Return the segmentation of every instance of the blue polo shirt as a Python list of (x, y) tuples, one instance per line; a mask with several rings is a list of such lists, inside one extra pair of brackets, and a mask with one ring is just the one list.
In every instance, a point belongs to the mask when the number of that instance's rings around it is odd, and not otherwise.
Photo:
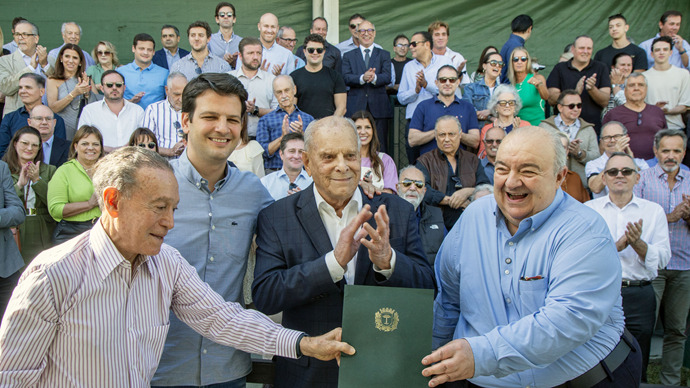
[[(27, 111), (25, 106), (23, 106), (18, 109), (4, 116), (0, 125), (0, 157), (4, 155), (5, 151), (9, 144), (13, 135), (21, 128), (28, 125), (28, 120), (30, 116), (30, 112)], [(66, 140), (66, 136), (64, 120), (57, 114), (53, 114), (56, 120), (56, 124), (54, 130), (54, 136), (56, 136)]]
[(139, 102), (138, 105), (145, 109), (151, 104), (164, 99), (165, 95), (164, 87), (166, 83), (168, 74), (168, 70), (152, 63), (146, 68), (142, 70), (133, 62), (116, 69), (125, 78), (125, 87), (124, 98), (129, 100), (138, 93), (143, 91), (145, 94)]
[[(420, 130), (423, 132), (433, 131), (438, 118), (445, 115), (449, 115), (457, 117), (461, 125), (463, 133), (468, 133), (468, 129), (479, 129), (479, 125), (476, 113), (472, 104), (467, 101), (460, 99), (456, 96), (453, 102), (448, 106), (438, 99), (438, 94), (432, 98), (421, 102), (416, 108), (410, 123), (410, 128)], [(434, 140), (420, 146), (420, 155), (437, 148), (437, 142)]]

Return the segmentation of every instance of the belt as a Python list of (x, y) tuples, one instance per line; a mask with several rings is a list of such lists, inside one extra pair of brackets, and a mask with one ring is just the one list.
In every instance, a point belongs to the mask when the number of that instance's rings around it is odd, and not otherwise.
[(650, 285), (652, 284), (652, 282), (648, 280), (623, 280), (622, 283), (622, 287), (640, 287)]
[(633, 345), (635, 339), (630, 332), (625, 328), (620, 340), (614, 349), (602, 360), (588, 371), (577, 377), (557, 387), (572, 388), (590, 388), (601, 381), (612, 375), (613, 372), (624, 362), (631, 350), (636, 351)]
[(37, 209), (35, 208), (26, 208), (26, 215), (29, 216), (33, 216), (37, 214)]

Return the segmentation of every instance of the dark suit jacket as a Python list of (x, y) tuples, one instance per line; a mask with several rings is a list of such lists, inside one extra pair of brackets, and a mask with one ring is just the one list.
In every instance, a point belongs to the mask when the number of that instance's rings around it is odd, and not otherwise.
[[(343, 292), (345, 281), (333, 283), (325, 261), (325, 256), (333, 248), (317, 209), (312, 185), (306, 189), (278, 201), (260, 212), (257, 227), (257, 246), (255, 276), (252, 292), (255, 305), (262, 312), (272, 314), (283, 311), (282, 323), (285, 327), (303, 331), (310, 335), (319, 335), (340, 326), (342, 322)], [(390, 218), (390, 242), (397, 255), (394, 273), (387, 279), (374, 271), (366, 248), (362, 245), (358, 251), (355, 284), (401, 287), (434, 288), (433, 272), (424, 255), (419, 235), (416, 217), (412, 205), (397, 196), (385, 194), (370, 200), (363, 194), (363, 203), (371, 206), (372, 212), (376, 212), (379, 205), (385, 204)], [(308, 357), (293, 360), (277, 357), (276, 362), (276, 376), (275, 387), (337, 387), (338, 369), (336, 361), (324, 362)], [(373, 216), (369, 223), (376, 228)]]
[(57, 168), (67, 161), (69, 154), (70, 142), (62, 139), (54, 135), (53, 141), (49, 163)]
[(369, 69), (365, 67), (364, 59), (359, 48), (345, 53), (343, 57), (343, 77), (346, 85), (350, 87), (347, 98), (347, 111), (346, 116), (349, 117), (356, 112), (360, 110), (368, 110), (376, 119), (392, 117), (392, 107), (386, 91), (386, 86), (392, 81), (390, 52), (372, 46), (372, 50), (368, 68), (375, 68), (377, 77), (376, 84), (367, 83), (360, 85), (360, 77)]
[(419, 228), (422, 243), (429, 262), (433, 267), (437, 253), (443, 241), (446, 234), (446, 229), (444, 225), (443, 213), (440, 208), (422, 202), (418, 209), (420, 213)]
[(22, 224), (25, 219), (25, 214), (24, 205), (17, 195), (14, 187), (14, 183), (8, 166), (4, 161), (0, 161), (0, 183), (2, 187), (0, 191), (0, 259), (0, 277), (7, 278), (22, 268), (24, 264), (23, 260), (10, 228)]
[[(166, 69), (168, 69), (167, 58), (164, 49), (160, 49), (154, 53), (152, 60), (153, 63)], [(189, 54), (189, 51), (183, 49), (178, 47), (180, 58), (182, 58), (188, 54)]]

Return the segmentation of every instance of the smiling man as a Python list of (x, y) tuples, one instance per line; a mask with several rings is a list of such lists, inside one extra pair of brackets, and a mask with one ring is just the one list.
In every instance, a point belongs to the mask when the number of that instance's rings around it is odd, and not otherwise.
[[(241, 132), (246, 109), (247, 92), (237, 78), (225, 73), (205, 73), (189, 82), (184, 90), (182, 100), (181, 125), (187, 141), (187, 147), (177, 160), (172, 161), (179, 188), (180, 202), (175, 217), (176, 225), (165, 240), (179, 250), (200, 275), (201, 279), (226, 300), (243, 303), (242, 282), (246, 271), (248, 254), (259, 211), (274, 201), (254, 174), (239, 170), (226, 160), (241, 141)], [(159, 367), (152, 381), (152, 386), (202, 386), (224, 383), (231, 387), (244, 387), (244, 378), (251, 370), (251, 361), (248, 353), (219, 345), (193, 331), (179, 319), (171, 315), (169, 333)]]
[[(477, 199), (463, 214), (442, 245), (435, 264), (439, 290), (435, 305), (433, 347), (438, 349), (421, 361), (425, 365), (436, 364), (423, 370), (424, 376), (434, 376), (429, 385), (435, 387), (447, 381), (470, 379), (472, 384), (489, 387), (540, 386), (558, 386), (567, 382), (575, 386), (592, 386), (606, 378), (609, 370), (613, 382), (605, 387), (639, 387), (641, 356), (635, 338), (626, 333), (623, 339), (624, 321), (620, 298), (621, 267), (612, 238), (604, 220), (594, 212), (563, 192), (559, 187), (566, 173), (564, 148), (555, 132), (537, 127), (522, 127), (513, 130), (505, 137), (497, 152), (494, 195)], [(471, 256), (460, 252), (477, 252)]]
[(282, 169), (269, 174), (261, 178), (261, 182), (266, 188), (274, 199), (278, 200), (292, 194), (296, 193), (309, 186), (313, 181), (304, 169), (303, 164), (302, 155), (304, 151), (304, 139), (301, 132), (290, 132), (281, 138), (279, 155), (283, 163)]
[(153, 37), (145, 33), (140, 33), (135, 36), (133, 40), (132, 51), (134, 54), (134, 61), (117, 69), (123, 76), (128, 87), (125, 90), (124, 98), (131, 102), (137, 104), (145, 110), (150, 104), (165, 99), (165, 92), (164, 88), (169, 71), (151, 62), (154, 54), (155, 44)]
[[(176, 178), (170, 165), (156, 153), (136, 147), (127, 147), (105, 157), (98, 165), (93, 180), (102, 215), (94, 227), (71, 242), (39, 255), (21, 279), (10, 303), (0, 333), (0, 385), (49, 387), (60, 386), (147, 386), (157, 366), (170, 325), (170, 311), (200, 334), (221, 344), (257, 353), (276, 353), (286, 357), (313, 356), (327, 360), (339, 357), (341, 349), (352, 355), (355, 349), (339, 341), (339, 329), (323, 337), (309, 338), (296, 331), (285, 329), (255, 311), (244, 310), (238, 303), (227, 302), (200, 279), (196, 271), (177, 250), (162, 242), (174, 223), (173, 214), (180, 200)], [(75, 350), (83, 357), (73, 357)]]
[[(344, 284), (402, 287), (433, 288), (433, 275), (422, 249), (412, 206), (399, 197), (385, 194), (370, 199), (358, 189), (361, 165), (360, 148), (354, 122), (340, 117), (329, 117), (313, 122), (305, 131), (304, 165), (314, 183), (264, 209), (259, 215), (257, 230), (257, 250), (255, 276), (252, 292), (254, 302), (259, 310), (269, 315), (282, 311), (284, 327), (298, 328), (310, 334), (341, 326)], [(335, 362), (324, 362), (311, 358), (295, 361), (279, 356), (276, 360), (275, 388), (337, 387), (338, 367)]]
[(208, 23), (204, 21), (197, 21), (190, 24), (187, 30), (188, 38), (191, 48), (191, 52), (173, 65), (170, 70), (172, 72), (180, 72), (184, 74), (189, 81), (201, 74), (211, 72), (227, 72), (231, 70), (230, 65), (222, 58), (211, 53), (209, 49), (209, 42), (211, 35), (211, 29)]

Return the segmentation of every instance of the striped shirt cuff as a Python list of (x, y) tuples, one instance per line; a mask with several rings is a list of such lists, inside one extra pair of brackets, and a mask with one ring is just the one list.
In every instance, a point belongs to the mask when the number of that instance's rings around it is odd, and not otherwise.
[(296, 346), (297, 348), (297, 341), (304, 332), (283, 328), (279, 330), (277, 335), (275, 355), (290, 358), (296, 359), (297, 357)]

